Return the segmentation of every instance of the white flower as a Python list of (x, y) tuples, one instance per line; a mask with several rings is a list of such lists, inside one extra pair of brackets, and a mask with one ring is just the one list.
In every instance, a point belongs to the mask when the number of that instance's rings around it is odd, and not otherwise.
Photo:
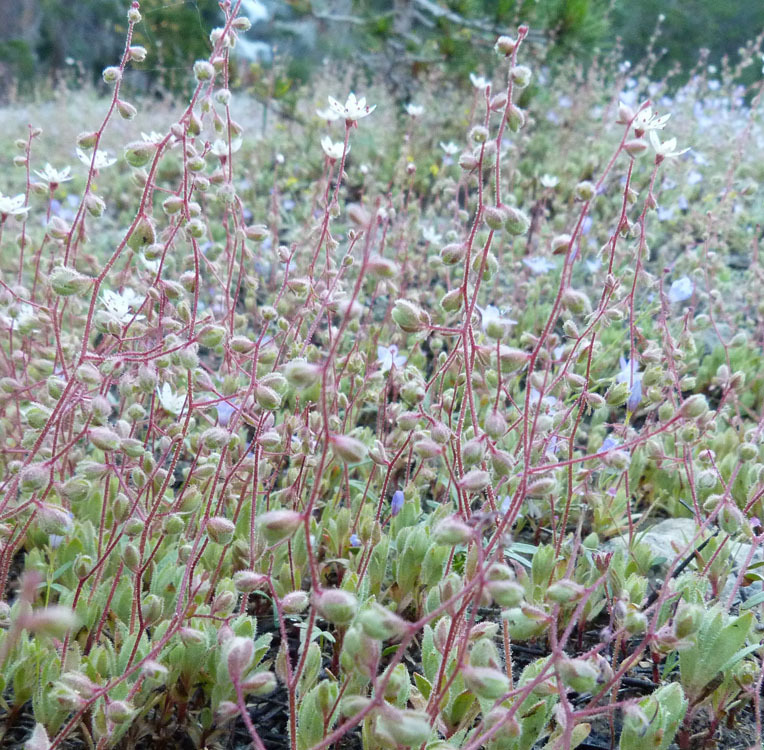
[(316, 109), (316, 115), (325, 120), (332, 122), (341, 119), (342, 115), (330, 108), (320, 110), (322, 109)]
[(377, 348), (378, 355), (377, 360), (380, 364), (380, 371), (384, 373), (388, 372), (392, 367), (401, 368), (407, 362), (407, 357), (398, 353), (398, 347), (392, 343), (389, 347), (379, 345)]
[(35, 174), (50, 185), (63, 183), (72, 179), (70, 174), (71, 168), (68, 166), (60, 170), (54, 169), (50, 163), (46, 163), (43, 170), (35, 170)]
[(126, 288), (120, 293), (109, 290), (104, 291), (102, 297), (102, 304), (111, 317), (122, 324), (128, 324), (132, 319), (139, 320), (146, 316), (140, 315), (135, 315), (129, 308), (139, 309), (145, 298), (138, 295), (135, 291), (130, 288)]
[(184, 408), (186, 400), (186, 394), (175, 394), (169, 384), (166, 381), (161, 388), (156, 391), (161, 405), (164, 410), (176, 416), (180, 415)]
[[(221, 139), (215, 140), (210, 149), (210, 153), (218, 157), (227, 157), (229, 153), (229, 147), (228, 142)], [(230, 153), (235, 153), (241, 148), (242, 142), (242, 138), (235, 138), (231, 140), (230, 149)]]
[(453, 142), (445, 143), (441, 141), (439, 144), (441, 148), (447, 156), (452, 156), (456, 154), (459, 150), (459, 146)]
[[(111, 166), (116, 163), (117, 159), (109, 157), (108, 153), (105, 151), (97, 151), (95, 158), (95, 162), (92, 167), (96, 170), (100, 170)], [(76, 155), (81, 162), (88, 167), (91, 167), (92, 157), (81, 149), (77, 147), (76, 151)]]
[(328, 97), (330, 108), (340, 116), (349, 122), (356, 121), (372, 113), (377, 105), (367, 106), (365, 96), (358, 99), (352, 91), (348, 96), (344, 105), (332, 97)]
[(491, 83), (485, 78), (474, 73), (470, 73), (469, 76), (472, 84), (474, 88), (482, 91), (486, 89)]
[(687, 276), (683, 276), (672, 283), (667, 296), (670, 301), (675, 303), (684, 301), (688, 299), (692, 296), (694, 290), (694, 286), (692, 282)]
[(482, 328), (484, 332), (487, 331), (488, 326), (492, 324), (497, 324), (505, 328), (506, 328), (517, 323), (517, 321), (503, 316), (506, 312), (505, 310), (501, 310), (493, 305), (488, 305), (483, 309), (477, 308), (480, 310), (482, 319)]
[(141, 139), (145, 142), (155, 144), (161, 143), (164, 139), (164, 135), (156, 131), (151, 131), (150, 133), (146, 133), (142, 131), (141, 134)]
[(663, 129), (671, 116), (671, 113), (661, 116), (653, 113), (652, 108), (649, 106), (639, 111), (632, 122), (632, 126), (635, 130), (644, 132)]
[(555, 265), (546, 258), (542, 257), (528, 257), (523, 259), (523, 263), (535, 274), (538, 275), (546, 273), (555, 268)]
[(434, 227), (430, 226), (422, 227), (422, 235), (425, 240), (426, 241), (433, 244), (437, 244), (441, 242), (442, 236), (435, 231)]
[(559, 178), (557, 176), (549, 174), (544, 174), (540, 179), (541, 185), (546, 188), (552, 188), (556, 187), (559, 182)]
[[(321, 141), (321, 145), (324, 152), (329, 159), (336, 161), (342, 158), (343, 153), (344, 143), (340, 142), (334, 143), (329, 136), (324, 136)], [(349, 143), (347, 150), (349, 153), (350, 147)]]
[(8, 215), (21, 216), (25, 214), (29, 211), (29, 207), (24, 205), (25, 201), (25, 194), (20, 194), (14, 197), (4, 195), (0, 192), (0, 216), (3, 220)]
[(424, 112), (424, 107), (413, 103), (408, 103), (405, 108), (407, 113), (413, 118), (421, 116)]
[(661, 142), (654, 130), (651, 130), (649, 135), (651, 143), (656, 153), (656, 158), (661, 161), (666, 158), (675, 158), (689, 151), (689, 147), (676, 152), (676, 138), (671, 138), (663, 142)]

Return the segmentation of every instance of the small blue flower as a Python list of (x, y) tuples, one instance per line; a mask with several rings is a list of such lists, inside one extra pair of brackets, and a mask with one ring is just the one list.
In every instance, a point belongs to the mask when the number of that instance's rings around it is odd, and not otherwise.
[(511, 499), (509, 495), (505, 495), (503, 499), (500, 508), (500, 513), (505, 514), (510, 510)]
[(686, 300), (692, 296), (694, 290), (694, 286), (692, 282), (687, 276), (683, 276), (672, 283), (668, 293), (668, 298), (672, 303), (681, 302)]
[(404, 503), (404, 493), (400, 490), (395, 491), (391, 500), (391, 515), (396, 516), (400, 512), (403, 507)]
[(352, 534), (349, 539), (349, 544), (351, 548), (357, 548), (362, 546), (362, 542), (360, 538), (357, 534)]
[(642, 399), (642, 388), (641, 379), (635, 379), (631, 387), (630, 394), (627, 403), (627, 410), (631, 412), (635, 411)]

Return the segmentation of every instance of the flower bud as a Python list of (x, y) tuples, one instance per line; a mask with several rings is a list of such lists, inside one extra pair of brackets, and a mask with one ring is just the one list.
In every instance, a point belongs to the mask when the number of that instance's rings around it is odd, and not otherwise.
[(588, 661), (583, 659), (560, 659), (557, 664), (560, 676), (565, 685), (579, 693), (585, 693), (592, 692), (595, 688), (599, 674), (598, 669)]
[(510, 689), (510, 685), (509, 678), (502, 672), (496, 669), (489, 667), (479, 667), (465, 666), (462, 670), (462, 674), (466, 688), (479, 697), (489, 700), (495, 700), (506, 694)]
[(513, 67), (511, 74), (512, 79), (515, 85), (520, 88), (524, 88), (528, 86), (531, 78), (531, 70), (527, 66), (521, 65)]
[(315, 595), (314, 602), (319, 614), (325, 619), (333, 624), (341, 626), (348, 625), (353, 619), (358, 607), (358, 600), (354, 595), (341, 589), (325, 589)]
[(277, 685), (276, 675), (271, 672), (257, 672), (249, 677), (240, 684), (245, 693), (254, 695), (258, 697), (269, 695), (276, 689)]
[(397, 300), (391, 314), (394, 321), (403, 331), (410, 333), (415, 333), (429, 326), (430, 320), (429, 315), (415, 304), (407, 300)]
[(512, 55), (518, 41), (506, 35), (502, 35), (497, 40), (495, 44), (495, 51), (499, 54), (506, 56)]
[(408, 627), (406, 621), (385, 607), (377, 603), (373, 603), (370, 607), (360, 613), (358, 621), (365, 634), (374, 640), (384, 640), (399, 637), (405, 633)]
[(350, 464), (355, 464), (364, 461), (368, 453), (368, 449), (361, 441), (346, 435), (331, 435), (330, 440), (333, 451), (338, 458), (344, 462)]
[(527, 215), (522, 211), (514, 207), (506, 207), (507, 218), (505, 224), (505, 228), (507, 232), (513, 235), (522, 235), (526, 234), (530, 226), (530, 221)]
[(624, 150), (633, 158), (640, 156), (645, 153), (648, 147), (647, 142), (640, 138), (639, 138), (629, 140), (624, 143)]
[(239, 637), (232, 637), (226, 644), (227, 655), (226, 660), (228, 672), (232, 680), (239, 680), (249, 668), (254, 657), (255, 646), (254, 641), (249, 638)]
[(233, 578), (234, 586), (237, 591), (248, 594), (264, 586), (267, 582), (267, 576), (248, 570), (234, 572)]
[(286, 594), (281, 600), (281, 606), (284, 613), (291, 614), (298, 614), (304, 611), (307, 607), (309, 603), (309, 594), (304, 591), (293, 591)]
[(232, 521), (224, 517), (218, 516), (210, 518), (207, 523), (206, 530), (208, 535), (213, 542), (225, 545), (230, 543), (233, 538), (235, 527)]
[(438, 523), (433, 532), (433, 538), (436, 543), (448, 546), (455, 546), (469, 542), (473, 535), (474, 529), (457, 516), (449, 516)]
[(308, 388), (317, 382), (321, 376), (321, 371), (319, 367), (309, 363), (303, 359), (297, 359), (289, 362), (283, 368), (284, 375), (292, 386), (299, 389), (304, 389)]
[(725, 502), (720, 511), (718, 517), (718, 524), (725, 533), (732, 535), (736, 534), (740, 529), (744, 520), (744, 516), (738, 507), (733, 502)]
[(486, 585), (487, 589), (494, 601), (500, 606), (506, 608), (518, 607), (524, 598), (525, 592), (523, 586), (515, 581), (507, 580), (491, 580)]
[(108, 451), (114, 451), (119, 450), (121, 443), (121, 439), (118, 434), (106, 427), (98, 427), (89, 431), (89, 436), (91, 443), (101, 450)]
[(589, 201), (595, 196), (595, 188), (592, 182), (588, 181), (581, 181), (576, 185), (575, 192), (576, 199), (582, 201)]
[(213, 80), (215, 76), (215, 70), (212, 64), (205, 60), (199, 60), (194, 63), (193, 70), (195, 76), (198, 82)]
[(120, 700), (117, 700), (110, 702), (106, 710), (107, 719), (116, 724), (120, 724), (129, 720), (133, 714), (133, 710), (128, 702)]
[(116, 83), (121, 80), (122, 74), (121, 70), (116, 66), (109, 66), (104, 69), (102, 73), (102, 77), (105, 83), (110, 84)]
[(472, 469), (464, 474), (458, 482), (459, 487), (465, 491), (474, 493), (482, 491), (490, 485), (491, 479), (488, 472), (477, 469)]
[(143, 62), (147, 56), (147, 52), (146, 48), (140, 45), (133, 45), (128, 48), (130, 59), (136, 62)]
[(52, 289), (58, 296), (69, 296), (81, 293), (87, 289), (91, 285), (92, 279), (78, 272), (74, 269), (66, 266), (57, 266), (52, 270), (48, 280)]
[[(156, 230), (153, 222), (149, 217), (143, 216), (137, 223), (127, 240), (128, 246), (135, 251), (139, 251), (148, 246), (153, 244), (156, 240)], [(165, 291), (171, 288), (171, 282), (165, 283)]]
[(116, 106), (119, 113), (122, 118), (126, 120), (133, 120), (137, 113), (137, 110), (134, 105), (122, 100), (117, 100)]
[(141, 612), (145, 625), (151, 625), (156, 624), (162, 616), (163, 610), (163, 601), (157, 596), (153, 594), (150, 594), (146, 596), (141, 605)]
[(568, 579), (560, 579), (546, 588), (546, 597), (551, 601), (560, 604), (566, 604), (580, 597), (584, 590), (582, 586)]
[(708, 410), (708, 404), (705, 396), (701, 394), (694, 394), (685, 400), (681, 406), (679, 412), (681, 416), (693, 418), (697, 418), (703, 416)]
[(409, 747), (418, 746), (426, 742), (431, 734), (430, 717), (424, 712), (409, 710), (400, 711), (387, 704), (385, 712), (377, 718), (376, 726), (377, 732), (394, 745), (403, 745)]
[(135, 141), (128, 144), (125, 148), (123, 154), (125, 159), (129, 165), (138, 168), (145, 166), (149, 162), (156, 152), (157, 145), (153, 143), (145, 141)]
[(279, 509), (264, 513), (257, 518), (257, 522), (261, 532), (266, 541), (270, 545), (275, 544), (289, 537), (295, 532), (302, 522), (303, 518), (300, 514), (294, 511), (286, 509)]

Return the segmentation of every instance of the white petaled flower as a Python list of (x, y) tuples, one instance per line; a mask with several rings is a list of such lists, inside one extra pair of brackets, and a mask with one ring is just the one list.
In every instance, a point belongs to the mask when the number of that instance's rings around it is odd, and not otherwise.
[(0, 192), (0, 215), (3, 219), (8, 215), (21, 216), (25, 214), (29, 211), (29, 207), (24, 205), (25, 201), (25, 194), (20, 194), (13, 197), (4, 195)]
[(351, 91), (344, 105), (329, 95), (328, 99), (330, 108), (340, 116), (349, 122), (354, 122), (372, 113), (376, 107), (376, 105), (371, 106), (367, 105), (365, 97), (357, 98), (355, 94)]
[(161, 405), (164, 410), (174, 415), (180, 415), (184, 408), (186, 400), (186, 393), (178, 394), (174, 393), (169, 383), (165, 382), (161, 389), (157, 389), (157, 394)]
[[(329, 136), (324, 136), (321, 140), (321, 145), (324, 152), (329, 159), (336, 161), (342, 158), (344, 145), (344, 142), (333, 142)], [(347, 150), (349, 153), (350, 147), (349, 143)]]
[(405, 108), (407, 113), (413, 118), (421, 116), (424, 112), (424, 107), (413, 103), (408, 103)]
[(427, 226), (422, 228), (422, 235), (425, 241), (433, 244), (437, 244), (441, 242), (442, 236), (441, 234), (438, 234), (432, 226)]
[(676, 151), (676, 138), (671, 138), (661, 143), (655, 131), (651, 131), (649, 135), (651, 143), (658, 159), (662, 160), (666, 158), (675, 158), (685, 153), (690, 150), (689, 147)]
[(401, 368), (407, 362), (407, 357), (398, 353), (398, 347), (392, 343), (389, 347), (379, 345), (377, 348), (378, 355), (377, 360), (380, 364), (380, 371), (384, 373), (388, 372), (392, 367)]
[(486, 89), (490, 84), (488, 80), (482, 76), (478, 75), (474, 73), (470, 73), (469, 76), (472, 84), (474, 88), (482, 91)]
[(523, 263), (535, 274), (538, 275), (546, 273), (555, 268), (555, 264), (551, 262), (546, 258), (542, 257), (528, 257), (523, 259)]
[(635, 363), (632, 369), (632, 363), (624, 357), (620, 357), (619, 362), (620, 370), (616, 376), (616, 383), (625, 383), (632, 384), (642, 379), (642, 372), (639, 371)]
[(333, 122), (342, 118), (342, 115), (331, 108), (325, 109), (316, 109), (316, 115), (322, 119)]
[(35, 174), (43, 180), (51, 185), (58, 184), (69, 181), (74, 178), (70, 174), (71, 168), (68, 166), (60, 170), (54, 169), (50, 163), (46, 163), (43, 170), (35, 170)]
[(483, 309), (477, 308), (480, 310), (482, 319), (482, 328), (485, 332), (490, 324), (497, 324), (506, 327), (516, 324), (516, 320), (504, 316), (507, 311), (505, 310), (501, 310), (493, 305), (488, 305)]
[(452, 156), (456, 154), (460, 150), (458, 145), (453, 142), (444, 143), (443, 141), (439, 142), (440, 147), (444, 152), (448, 156)]
[(141, 134), (141, 139), (145, 142), (154, 144), (158, 144), (163, 141), (165, 136), (157, 131), (153, 131), (146, 133), (142, 131)]
[(553, 188), (557, 186), (559, 182), (559, 178), (557, 176), (550, 174), (544, 174), (540, 179), (541, 185), (546, 188)]
[(670, 301), (675, 303), (684, 301), (688, 299), (692, 296), (694, 290), (694, 286), (692, 282), (687, 276), (683, 276), (672, 283), (667, 296)]
[[(111, 166), (117, 162), (117, 159), (110, 157), (106, 151), (97, 151), (93, 165), (94, 170), (99, 170), (107, 168)], [(77, 147), (76, 152), (77, 157), (85, 166), (90, 167), (93, 160), (91, 156), (81, 149)]]
[[(229, 154), (229, 145), (227, 141), (220, 139), (216, 139), (210, 148), (210, 153), (220, 158), (221, 157), (226, 158)], [(242, 138), (235, 138), (231, 140), (230, 147), (230, 153), (235, 153), (240, 150), (242, 143)]]
[(102, 304), (109, 315), (115, 320), (122, 324), (127, 324), (133, 319), (138, 320), (142, 319), (146, 316), (140, 315), (136, 315), (131, 309), (137, 310), (143, 304), (145, 297), (142, 297), (130, 288), (126, 288), (121, 292), (116, 292), (109, 290), (105, 290), (102, 295)]
[(638, 112), (632, 122), (632, 127), (641, 133), (654, 130), (663, 129), (671, 116), (671, 113), (661, 116), (653, 113), (652, 108), (648, 106)]

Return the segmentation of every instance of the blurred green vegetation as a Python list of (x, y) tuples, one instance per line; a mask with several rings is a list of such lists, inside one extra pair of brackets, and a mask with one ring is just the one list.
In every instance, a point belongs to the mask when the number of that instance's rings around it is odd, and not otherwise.
[[(651, 70), (660, 77), (678, 65), (687, 72), (697, 63), (703, 49), (708, 49), (708, 62), (716, 64), (726, 55), (735, 63), (738, 49), (764, 28), (764, 2), (698, 0), (538, 0), (262, 0), (269, 18), (257, 22), (246, 38), (261, 42), (260, 49), (275, 48), (286, 67), (286, 79), (303, 83), (326, 57), (351, 61), (358, 69), (385, 79), (405, 97), (419, 77), (433, 67), (462, 75), (482, 67), (497, 34), (509, 32), (522, 22), (530, 25), (536, 53), (553, 64), (573, 58), (582, 65), (598, 54), (620, 49), (634, 63), (644, 56), (651, 43), (657, 57)], [(20, 92), (31, 90), (42, 81), (98, 81), (100, 70), (116, 61), (123, 47), (127, 4), (124, 0), (25, 0), (35, 5), (36, 25), (23, 29), (0, 29), (0, 61)], [(150, 50), (146, 62), (130, 73), (127, 83), (136, 88), (184, 92), (190, 62), (209, 53), (208, 31), (222, 21), (218, 0), (142, 0), (143, 21), (136, 30), (135, 42)], [(656, 36), (659, 15), (665, 17)]]

